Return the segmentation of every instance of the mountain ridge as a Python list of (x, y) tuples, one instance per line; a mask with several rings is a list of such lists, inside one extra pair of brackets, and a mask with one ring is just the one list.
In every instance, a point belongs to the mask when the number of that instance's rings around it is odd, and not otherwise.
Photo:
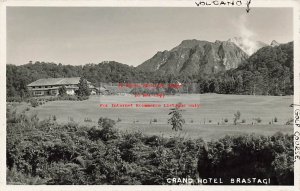
[(212, 42), (200, 40), (192, 39), (190, 40), (183, 40), (179, 45), (175, 47), (170, 50), (159, 51), (152, 57), (141, 64), (137, 66), (137, 68), (146, 71), (158, 72), (164, 74), (171, 74), (178, 75), (184, 73), (196, 74), (200, 72), (206, 74), (216, 73), (220, 71), (224, 71), (230, 69), (235, 68), (248, 58), (248, 55), (241, 49), (233, 43), (226, 41), (218, 41)]

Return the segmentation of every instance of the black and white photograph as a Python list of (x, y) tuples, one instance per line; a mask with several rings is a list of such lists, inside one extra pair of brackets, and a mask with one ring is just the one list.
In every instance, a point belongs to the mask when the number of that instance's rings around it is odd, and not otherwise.
[(98, 185), (100, 190), (102, 185), (159, 185), (168, 190), (183, 185), (196, 189), (204, 186), (221, 189), (227, 186), (256, 186), (265, 189), (269, 186), (284, 186), (292, 190), (298, 185), (296, 164), (300, 158), (295, 140), (300, 139), (298, 119), (300, 114), (299, 95), (295, 95), (299, 85), (297, 57), (299, 28), (296, 3), (291, 6), (258, 6), (254, 0), (230, 1), (191, 1), (185, 6), (149, 6), (150, 0), (147, 5), (133, 6), (104, 6), (34, 6), (5, 6), (5, 22), (0, 25), (5, 27), (5, 63), (1, 62), (3, 87), (3, 114), (1, 121), (1, 137), (5, 142), (3, 156), (6, 186), (36, 185)]

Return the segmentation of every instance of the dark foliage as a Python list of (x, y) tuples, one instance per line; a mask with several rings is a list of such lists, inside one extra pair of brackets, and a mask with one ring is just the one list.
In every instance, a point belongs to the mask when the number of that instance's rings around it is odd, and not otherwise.
[(63, 86), (59, 88), (59, 95), (62, 96), (66, 96), (67, 94), (67, 90), (65, 86), (63, 84)]
[[(227, 136), (215, 142), (210, 142), (206, 148), (203, 148), (203, 154), (199, 156), (199, 161), (198, 165), (200, 177), (206, 178), (211, 177), (219, 177), (228, 182), (230, 178), (247, 178), (251, 177), (262, 178), (262, 179), (267, 177), (271, 178), (271, 184), (290, 185), (294, 183), (293, 148), (293, 137), (278, 133), (270, 137), (250, 135), (237, 137)], [(206, 160), (206, 163), (202, 162)]]
[(35, 116), (28, 117), (23, 113), (18, 114), (7, 109), (7, 184), (14, 184), (98, 184), (144, 184), (148, 185), (157, 184), (167, 184), (166, 178), (205, 177), (239, 177), (271, 177), (271, 184), (278, 185), (293, 184), (294, 167), (293, 158), (293, 135), (276, 134), (268, 137), (251, 135), (232, 137), (228, 136), (219, 140), (206, 143), (200, 139), (189, 140), (178, 137), (166, 138), (159, 136), (146, 136), (139, 132), (131, 133), (119, 132), (114, 126), (116, 122), (107, 118), (99, 118), (98, 127), (86, 127), (73, 123), (59, 124), (52, 118), (41, 121)]

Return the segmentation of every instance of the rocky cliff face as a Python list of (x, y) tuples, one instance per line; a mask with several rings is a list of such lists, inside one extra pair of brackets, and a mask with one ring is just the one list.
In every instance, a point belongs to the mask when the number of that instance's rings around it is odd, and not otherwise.
[(275, 47), (280, 45), (280, 43), (276, 42), (278, 41), (273, 40), (270, 45), (270, 46)]
[(213, 42), (194, 40), (183, 40), (181, 44), (169, 51), (158, 52), (151, 58), (137, 67), (140, 69), (146, 71), (156, 71), (165, 74), (172, 74), (176, 75), (185, 73), (190, 75), (197, 74), (210, 74), (235, 68), (248, 58), (248, 55), (235, 44), (235, 43), (227, 41), (219, 41)]

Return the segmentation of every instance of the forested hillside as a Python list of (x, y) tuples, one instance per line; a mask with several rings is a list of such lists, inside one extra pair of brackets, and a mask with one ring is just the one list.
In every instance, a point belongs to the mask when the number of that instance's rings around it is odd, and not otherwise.
[(26, 85), (38, 79), (43, 78), (70, 77), (84, 77), (95, 85), (99, 85), (101, 81), (102, 82), (131, 82), (137, 79), (143, 79), (143, 74), (137, 72), (135, 68), (130, 66), (112, 61), (113, 62), (104, 62), (97, 64), (87, 64), (83, 66), (77, 66), (57, 64), (53, 63), (41, 62), (30, 63), (23, 65), (18, 66), (12, 65), (6, 65), (7, 95), (8, 97), (19, 96), (23, 97), (27, 95), (28, 91)]
[(212, 92), (230, 94), (234, 93), (236, 94), (259, 95), (289, 95), (293, 94), (293, 69), (294, 65), (293, 54), (293, 43), (292, 42), (273, 47), (271, 46), (264, 47), (259, 50), (255, 53), (241, 65), (237, 69), (229, 70), (225, 72), (217, 74), (206, 83), (206, 89), (208, 92)]
[[(285, 44), (282, 44), (274, 47), (270, 46), (263, 47), (247, 59), (242, 62), (237, 68), (233, 68), (215, 73), (200, 72), (196, 73), (183, 72), (179, 74), (173, 73), (164, 73), (150, 70), (145, 67), (136, 67), (130, 66), (113, 61), (109, 62), (104, 62), (97, 64), (88, 64), (81, 66), (64, 65), (60, 64), (41, 62), (30, 63), (18, 66), (10, 65), (6, 65), (7, 97), (24, 97), (28, 96), (28, 91), (26, 85), (40, 78), (67, 77), (83, 77), (97, 86), (102, 82), (135, 82), (172, 83), (178, 81), (188, 86), (189, 92), (198, 93), (206, 93), (211, 92), (225, 94), (267, 95), (293, 95), (293, 42)], [(197, 86), (190, 84), (192, 83), (197, 84)], [(167, 67), (171, 67), (170, 62)]]

